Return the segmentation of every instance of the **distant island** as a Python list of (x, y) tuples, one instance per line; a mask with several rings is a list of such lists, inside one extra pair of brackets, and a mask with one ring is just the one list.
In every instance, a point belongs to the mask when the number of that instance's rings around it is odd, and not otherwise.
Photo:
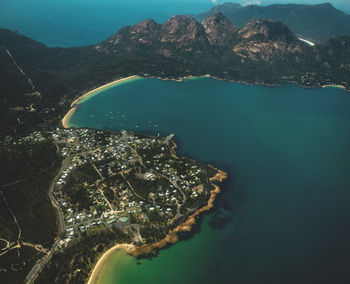
[(220, 12), (207, 17), (200, 22), (190, 17), (176, 15), (161, 25), (149, 19), (132, 26), (125, 27), (100, 44), (76, 48), (51, 48), (9, 30), (0, 29), (0, 87), (2, 91), (0, 119), (0, 157), (5, 170), (1, 172), (0, 197), (1, 208), (0, 273), (8, 283), (28, 282), (51, 283), (59, 280), (77, 283), (87, 281), (99, 257), (109, 248), (122, 247), (135, 256), (153, 255), (160, 248), (177, 241), (179, 232), (190, 230), (197, 216), (212, 207), (215, 197), (220, 191), (218, 184), (227, 177), (226, 173), (216, 168), (185, 157), (176, 157), (173, 134), (165, 138), (140, 135), (125, 131), (118, 133), (93, 129), (69, 129), (69, 117), (79, 102), (105, 88), (138, 76), (180, 81), (189, 78), (206, 76), (221, 80), (271, 86), (293, 82), (305, 88), (340, 87), (350, 91), (350, 36), (340, 36), (314, 46), (294, 34), (286, 24), (267, 19), (253, 19), (242, 27), (236, 27)]

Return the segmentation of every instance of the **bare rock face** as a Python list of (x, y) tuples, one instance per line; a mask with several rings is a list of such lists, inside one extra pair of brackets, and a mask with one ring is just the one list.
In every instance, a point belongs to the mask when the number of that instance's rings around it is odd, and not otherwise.
[(237, 28), (232, 24), (228, 20), (224, 15), (220, 13), (216, 13), (203, 20), (202, 24), (204, 28), (208, 38), (210, 45), (219, 46), (227, 46), (234, 35), (238, 32), (238, 28)]
[(240, 42), (233, 47), (233, 52), (237, 55), (243, 58), (248, 58), (254, 61), (270, 61), (283, 60), (302, 53), (303, 45), (295, 36), (286, 25), (279, 22), (275, 22), (271, 20), (265, 20), (257, 19), (250, 22), (242, 29), (238, 32), (241, 38)]
[(148, 19), (129, 27), (125, 27), (119, 31), (109, 39), (109, 42), (116, 45), (125, 41), (130, 41), (134, 43), (140, 43), (149, 45), (153, 44), (155, 40), (157, 40), (160, 28), (160, 25), (155, 22), (153, 19)]
[(194, 19), (183, 16), (173, 16), (161, 26), (161, 35), (160, 42), (165, 43), (174, 44), (177, 49), (186, 48), (190, 51), (189, 49), (193, 49), (204, 48), (208, 42), (205, 31), (203, 26)]
[(99, 45), (95, 46), (95, 49), (102, 53), (111, 54), (134, 54), (142, 57), (161, 56), (169, 58), (184, 60), (184, 55), (187, 61), (192, 56), (198, 57), (205, 56), (204, 61), (212, 56), (216, 58), (224, 58), (239, 57), (246, 62), (248, 60), (259, 62), (271, 62), (295, 60), (302, 54), (305, 48), (305, 44), (299, 41), (287, 26), (280, 22), (275, 22), (271, 20), (265, 20), (257, 19), (250, 22), (240, 30), (230, 23), (224, 15), (220, 13), (216, 13), (204, 19), (201, 24), (194, 19), (184, 16), (173, 16), (163, 24), (159, 24), (150, 18), (135, 25), (123, 28), (110, 38)]
[(157, 23), (152, 19), (147, 19), (131, 27), (130, 31), (131, 37), (132, 42), (137, 42), (145, 44), (150, 45), (155, 42), (158, 38), (160, 29), (160, 25)]
[(239, 31), (239, 33), (243, 39), (250, 39), (254, 37), (260, 37), (269, 40), (282, 41), (288, 43), (290, 43), (297, 40), (297, 39), (290, 29), (284, 24), (280, 22), (276, 22), (271, 20), (267, 20), (255, 19), (249, 23)]

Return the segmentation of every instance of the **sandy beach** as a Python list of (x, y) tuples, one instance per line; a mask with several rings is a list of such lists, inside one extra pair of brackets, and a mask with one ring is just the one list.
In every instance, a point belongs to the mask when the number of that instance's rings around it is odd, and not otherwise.
[[(84, 94), (75, 100), (71, 104), (71, 108), (62, 120), (62, 124), (64, 128), (69, 128), (69, 119), (76, 109), (75, 105), (82, 100), (96, 93), (97, 92), (109, 87), (117, 85), (121, 83), (126, 82), (137, 79), (144, 78), (144, 77), (137, 75), (133, 75), (128, 77), (122, 78), (106, 84), (96, 88)], [(148, 78), (154, 78), (162, 80), (167, 80), (171, 81), (182, 82), (186, 80), (205, 78), (211, 78), (216, 80), (232, 82), (233, 83), (241, 83), (251, 85), (255, 85), (259, 84), (269, 86), (278, 86), (269, 84), (256, 82), (254, 83), (250, 83), (241, 81), (227, 80), (221, 79), (217, 77), (207, 74), (200, 76), (193, 76), (191, 75), (177, 79), (173, 78), (165, 78), (154, 76)], [(322, 88), (331, 87), (340, 88), (347, 91), (345, 86), (341, 85), (335, 85), (323, 85)], [(305, 86), (300, 86), (303, 87)]]
[(312, 42), (303, 38), (299, 37), (298, 39), (301, 41), (306, 43), (310, 46), (315, 46), (315, 43)]
[(346, 89), (346, 87), (342, 85), (323, 85), (322, 88), (332, 87), (335, 88), (340, 88), (344, 90)]
[[(133, 75), (131, 76), (119, 79), (101, 86), (94, 89), (86, 93), (79, 97), (71, 103), (71, 107), (72, 107), (66, 114), (61, 121), (64, 128), (69, 128), (69, 119), (76, 109), (75, 105), (84, 99), (106, 88), (118, 85), (119, 84), (123, 83), (137, 79), (144, 78), (141, 76), (137, 75)], [(178, 79), (165, 78), (157, 77), (152, 77), (150, 78), (155, 78), (163, 80), (170, 80), (174, 81), (181, 82), (185, 80), (196, 79), (198, 79), (206, 77), (212, 77), (209, 75), (197, 76), (193, 76), (192, 75)]]
[(72, 102), (71, 107), (72, 107), (63, 118), (61, 121), (64, 128), (69, 128), (69, 119), (76, 109), (75, 105), (82, 100), (88, 97), (97, 92), (109, 87), (113, 86), (133, 80), (138, 79), (143, 77), (137, 75), (133, 75), (131, 76), (120, 79), (114, 81), (101, 86), (94, 89), (84, 94)]
[(85, 98), (96, 92), (100, 91), (108, 87), (117, 85), (124, 82), (130, 81), (136, 79), (142, 78), (141, 76), (137, 75), (133, 75), (131, 76), (119, 79), (101, 86), (94, 89), (86, 93), (78, 98), (74, 101), (72, 102), (71, 107), (72, 107), (80, 101)]
[[(209, 199), (206, 205), (201, 208), (188, 217), (184, 223), (179, 225), (170, 231), (167, 236), (163, 239), (155, 243), (151, 244), (146, 244), (141, 246), (137, 246), (130, 244), (118, 244), (113, 247), (104, 253), (95, 266), (93, 270), (89, 279), (88, 284), (96, 284), (97, 279), (101, 269), (110, 255), (117, 250), (122, 249), (126, 251), (129, 254), (135, 257), (142, 255), (148, 254), (155, 249), (159, 249), (164, 247), (170, 243), (175, 243), (179, 240), (177, 233), (184, 231), (190, 231), (193, 225), (196, 221), (196, 216), (208, 210), (214, 206), (214, 201), (216, 197), (220, 192), (220, 187), (212, 183), (215, 189), (211, 190)], [(222, 181), (227, 178), (227, 173), (220, 170), (216, 169), (218, 171), (216, 175), (210, 178), (210, 181)]]
[(61, 121), (64, 128), (69, 128), (69, 126), (68, 122), (71, 115), (73, 114), (76, 109), (76, 107), (74, 107), (70, 109), (66, 114)]
[(88, 284), (91, 284), (96, 283), (97, 279), (101, 269), (110, 255), (116, 251), (119, 250), (124, 250), (129, 253), (129, 252), (134, 250), (135, 248), (135, 246), (131, 244), (117, 244), (104, 253), (100, 259), (99, 259), (94, 268), (88, 281)]

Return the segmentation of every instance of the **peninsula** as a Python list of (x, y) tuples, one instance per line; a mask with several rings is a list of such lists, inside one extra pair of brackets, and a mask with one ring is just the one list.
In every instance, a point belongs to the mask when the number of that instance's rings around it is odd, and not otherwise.
[(235, 27), (221, 12), (206, 17), (201, 23), (187, 16), (174, 16), (161, 25), (149, 19), (132, 26), (124, 27), (106, 40), (96, 45), (76, 48), (49, 48), (38, 42), (4, 29), (0, 29), (0, 50), (2, 102), (0, 116), (0, 154), (3, 167), (0, 189), (1, 226), (0, 255), (2, 279), (8, 283), (26, 282), (49, 283), (59, 282), (80, 283), (87, 281), (100, 256), (114, 246), (125, 248), (134, 256), (152, 255), (159, 249), (178, 240), (178, 233), (190, 230), (198, 215), (211, 208), (219, 190), (219, 182), (226, 178), (226, 174), (212, 166), (184, 157), (177, 157), (172, 135), (165, 138), (137, 135), (130, 132), (115, 133), (93, 129), (69, 129), (69, 117), (81, 101), (111, 86), (142, 77), (151, 77), (180, 81), (186, 78), (205, 76), (227, 81), (269, 85), (292, 83), (308, 88), (335, 86), (350, 90), (350, 36), (340, 36), (312, 46), (301, 40), (283, 23), (264, 19), (253, 19), (242, 27)]
[(253, 84), (277, 85), (287, 83), (295, 83), (303, 87), (312, 88), (327, 85), (342, 85), (346, 90), (350, 90), (350, 36), (338, 36), (320, 44), (311, 45), (301, 40), (283, 23), (265, 19), (254, 19), (241, 27), (235, 27), (222, 13), (215, 13), (198, 22), (192, 18), (184, 16), (174, 16), (161, 25), (149, 18), (132, 26), (124, 27), (105, 41), (95, 45), (76, 48), (50, 48), (30, 39), (7, 30), (0, 28), (0, 59), (3, 77), (0, 86), (4, 93), (4, 99), (0, 116), (2, 123), (0, 130), (1, 136), (23, 133), (29, 134), (39, 128), (50, 128), (58, 125), (78, 97), (98, 92), (99, 87), (119, 82), (118, 80), (134, 75), (164, 79), (181, 80), (186, 77), (209, 75), (215, 79)]
[[(226, 173), (211, 166), (183, 157), (177, 157), (175, 153), (176, 144), (172, 140), (174, 135), (170, 135), (166, 138), (136, 135), (130, 132), (123, 131), (119, 133), (90, 129), (59, 128), (49, 131), (38, 131), (22, 138), (2, 141), (1, 147), (30, 148), (42, 143), (55, 144), (56, 154), (62, 162), (50, 186), (49, 197), (58, 213), (58, 232), (53, 243), (32, 245), (39, 248), (42, 254), (28, 274), (26, 279), (28, 283), (53, 283), (58, 278), (69, 283), (86, 281), (98, 257), (111, 246), (124, 249), (130, 254), (136, 257), (152, 255), (165, 246), (177, 241), (179, 232), (190, 230), (197, 216), (211, 208), (216, 196), (220, 191), (217, 183), (226, 179)], [(17, 248), (16, 243), (24, 247), (26, 243), (19, 234), (17, 242), (6, 240), (9, 244), (2, 252), (3, 258)], [(8, 266), (11, 267), (11, 259), (8, 259)], [(78, 268), (81, 273), (74, 273)]]

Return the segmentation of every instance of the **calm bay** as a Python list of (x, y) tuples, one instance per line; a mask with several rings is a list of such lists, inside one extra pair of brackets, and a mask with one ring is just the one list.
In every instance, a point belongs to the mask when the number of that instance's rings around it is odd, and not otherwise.
[(348, 273), (350, 249), (350, 153), (350, 95), (337, 88), (313, 89), (304, 89), (294, 85), (285, 85), (278, 87), (251, 86), (202, 78), (182, 82), (164, 81), (156, 79), (141, 79), (107, 89), (81, 103), (70, 119), (69, 124), (74, 127), (89, 127), (119, 131), (124, 129), (142, 133), (166, 136), (174, 132), (178, 155), (185, 155), (214, 165), (226, 171), (230, 176), (216, 202), (215, 208), (201, 219), (192, 236), (162, 251), (152, 259), (137, 260), (121, 252), (114, 253), (101, 271), (98, 283), (112, 284), (157, 283), (233, 283), (237, 284), (264, 283), (349, 283), (350, 277)]

